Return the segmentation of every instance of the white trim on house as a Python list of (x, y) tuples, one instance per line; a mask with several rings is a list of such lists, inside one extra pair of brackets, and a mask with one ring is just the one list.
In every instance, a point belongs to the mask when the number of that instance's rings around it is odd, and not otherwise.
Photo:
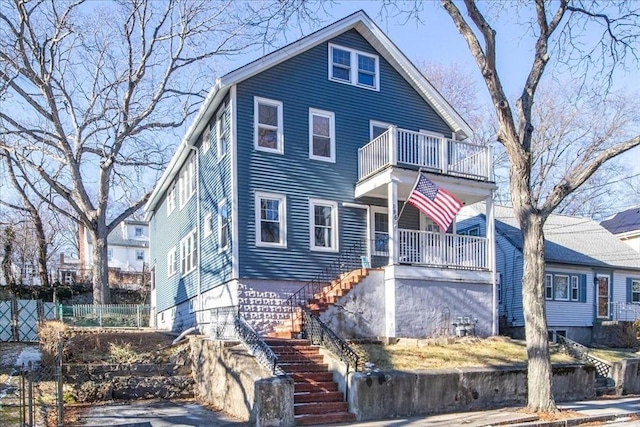
[(174, 245), (167, 253), (167, 278), (171, 277), (177, 273), (177, 264), (176, 266), (177, 260), (176, 255), (177, 253), (176, 248)]
[(230, 138), (231, 156), (230, 160), (231, 178), (231, 216), (232, 220), (231, 224), (232, 228), (231, 244), (232, 248), (232, 278), (239, 278), (239, 227), (237, 219), (238, 217), (238, 178), (237, 155), (237, 125), (236, 121), (237, 113), (237, 86), (233, 85), (230, 90)]
[(196, 180), (195, 159), (196, 155), (190, 157), (186, 164), (184, 166), (179, 175), (178, 184), (178, 190), (179, 208), (181, 211), (191, 199), (196, 191)]
[(195, 271), (198, 265), (197, 235), (197, 231), (194, 227), (180, 242), (180, 272), (181, 276), (185, 276)]
[(399, 74), (422, 96), (458, 135), (457, 139), (471, 136), (474, 132), (464, 120), (420, 72), (417, 68), (382, 31), (364, 11), (360, 10), (328, 26), (235, 70), (216, 80), (173, 156), (145, 206), (146, 220), (150, 218), (156, 206), (188, 155), (188, 146), (195, 144), (207, 121), (211, 117), (230, 89), (238, 83), (266, 70), (327, 41), (351, 29), (358, 31)]
[[(287, 244), (286, 195), (281, 193), (274, 193), (259, 191), (255, 191), (255, 240), (256, 246), (265, 247), (286, 248)], [(269, 200), (278, 200), (278, 225), (279, 223), (278, 234), (279, 240), (276, 242), (269, 242), (262, 241), (262, 230), (261, 203), (262, 199)], [(277, 222), (268, 218), (264, 221), (273, 222)]]
[[(339, 219), (338, 204), (334, 201), (309, 198), (309, 227), (310, 251), (331, 252), (339, 252)], [(330, 218), (331, 222), (330, 226), (322, 225), (317, 225), (315, 222), (315, 207), (319, 206), (332, 208)], [(329, 229), (330, 246), (318, 246), (315, 242), (315, 233), (316, 227), (323, 227)]]
[[(219, 110), (216, 116), (216, 136), (217, 158), (219, 162), (225, 157), (228, 150), (228, 141), (225, 137), (224, 133), (224, 120), (226, 112), (226, 105), (223, 104)], [(223, 145), (223, 140), (225, 142)]]
[(208, 237), (213, 233), (212, 218), (212, 213), (213, 212), (209, 211), (204, 215), (203, 220), (204, 226), (203, 235), (204, 237)]
[(175, 210), (176, 206), (176, 198), (175, 194), (176, 190), (176, 186), (173, 182), (169, 189), (167, 197), (167, 216), (168, 216)]
[[(335, 163), (336, 157), (336, 147), (335, 124), (335, 114), (332, 112), (313, 108), (309, 108), (309, 159)], [(323, 156), (314, 154), (314, 136), (316, 136), (314, 127), (314, 123), (313, 119), (315, 115), (329, 120), (329, 135), (323, 135), (317, 134), (318, 137), (325, 138), (329, 138), (329, 156)]]
[[(351, 85), (361, 88), (376, 91), (380, 91), (380, 60), (378, 55), (368, 53), (351, 48), (332, 43), (328, 43), (328, 79), (333, 82)], [(361, 71), (359, 67), (359, 57), (361, 56), (374, 60), (374, 70), (372, 74), (369, 70), (363, 70), (362, 73), (368, 75), (373, 74), (373, 85), (360, 83), (359, 79)], [(333, 58), (334, 50), (348, 52), (350, 60), (348, 66), (334, 63)], [(349, 78), (345, 79), (334, 75), (334, 67), (344, 70), (348, 70)]]
[[(284, 148), (283, 103), (280, 101), (254, 96), (254, 149), (256, 150), (280, 154), (284, 154)], [(273, 125), (259, 122), (259, 105), (263, 105), (276, 108), (276, 117), (277, 123), (274, 127)], [(274, 148), (268, 147), (260, 144), (259, 135), (259, 131), (261, 128), (270, 131), (276, 131), (276, 147)]]
[(211, 146), (210, 137), (211, 132), (211, 128), (210, 123), (207, 123), (203, 132), (202, 133), (202, 145), (201, 143), (202, 151), (202, 155), (206, 154), (209, 150)]
[[(218, 212), (217, 216), (218, 228), (218, 253), (223, 252), (229, 248), (230, 232), (229, 227), (230, 216), (229, 208), (226, 197), (218, 203)], [(223, 219), (222, 215), (223, 209), (226, 214), (226, 225), (228, 231), (224, 232), (223, 227)], [(222, 246), (223, 235), (226, 235), (226, 244)]]

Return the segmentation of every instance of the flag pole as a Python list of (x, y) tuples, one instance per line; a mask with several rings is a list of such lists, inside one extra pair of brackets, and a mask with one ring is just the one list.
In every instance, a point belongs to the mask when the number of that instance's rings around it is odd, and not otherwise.
[[(416, 180), (409, 195), (409, 198), (417, 186), (421, 175), (422, 173), (422, 167), (420, 167), (418, 171), (417, 179)], [(394, 219), (396, 224), (399, 223), (399, 219), (401, 216), (407, 204), (407, 200), (405, 200), (401, 209), (397, 217), (397, 218)]]

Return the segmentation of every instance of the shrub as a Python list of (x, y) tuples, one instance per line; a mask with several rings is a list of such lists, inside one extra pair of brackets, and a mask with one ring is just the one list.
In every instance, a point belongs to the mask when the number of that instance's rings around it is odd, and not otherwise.
[(42, 355), (42, 362), (43, 366), (51, 366), (55, 365), (58, 351), (58, 341), (60, 336), (64, 340), (69, 332), (68, 327), (60, 321), (54, 320), (50, 321), (45, 321), (40, 323), (38, 329), (38, 335), (40, 347)]

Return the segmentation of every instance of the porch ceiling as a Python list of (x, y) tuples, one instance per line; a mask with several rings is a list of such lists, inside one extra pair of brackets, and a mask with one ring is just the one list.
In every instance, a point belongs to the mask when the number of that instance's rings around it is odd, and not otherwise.
[[(403, 201), (408, 198), (413, 188), (418, 176), (418, 171), (405, 169), (396, 167), (388, 167), (377, 174), (357, 183), (355, 189), (355, 198), (368, 197), (372, 197), (386, 199), (388, 196), (388, 191), (387, 184), (394, 180), (398, 185), (398, 200)], [(436, 173), (432, 173), (426, 170), (422, 170), (434, 184), (445, 189), (454, 195), (465, 205), (469, 205), (486, 200), (497, 187), (494, 183), (474, 180)]]

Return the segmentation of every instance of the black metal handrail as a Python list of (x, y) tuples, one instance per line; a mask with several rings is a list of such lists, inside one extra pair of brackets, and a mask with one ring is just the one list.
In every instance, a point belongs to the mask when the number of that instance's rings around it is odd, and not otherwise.
[(234, 319), (234, 324), (236, 333), (239, 339), (248, 350), (251, 355), (262, 365), (271, 370), (272, 373), (276, 375), (283, 375), (284, 373), (278, 365), (278, 358), (271, 348), (265, 343), (257, 332), (246, 321), (238, 312)]
[(557, 335), (557, 340), (567, 354), (586, 363), (594, 366), (596, 370), (596, 376), (603, 378), (611, 378), (611, 370), (612, 366), (604, 361), (593, 356), (588, 353), (588, 348), (561, 335)]
[(353, 349), (323, 322), (306, 307), (301, 307), (303, 318), (302, 330), (303, 334), (303, 338), (309, 339), (312, 345), (319, 345), (327, 349), (336, 355), (340, 360), (346, 364), (348, 368), (352, 367), (354, 371), (358, 371), (359, 363), (359, 357)]

